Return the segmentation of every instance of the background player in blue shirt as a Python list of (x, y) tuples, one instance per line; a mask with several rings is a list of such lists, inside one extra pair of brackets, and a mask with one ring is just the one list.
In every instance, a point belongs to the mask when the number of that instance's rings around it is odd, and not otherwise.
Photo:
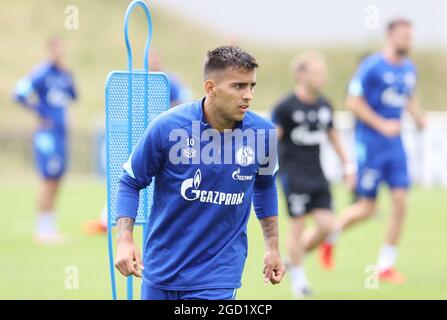
[[(339, 221), (339, 229), (343, 230), (360, 221), (372, 216), (376, 209), (376, 198), (379, 186), (382, 181), (387, 183), (391, 191), (392, 207), (392, 214), (386, 237), (385, 244), (380, 252), (378, 262), (379, 279), (394, 283), (402, 283), (405, 279), (394, 267), (397, 255), (397, 246), (401, 233), (406, 212), (407, 198), (407, 190), (410, 184), (406, 157), (401, 135), (401, 120), (403, 111), (408, 111), (420, 129), (425, 128), (425, 119), (416, 102), (415, 93), (417, 75), (415, 66), (408, 57), (412, 44), (412, 23), (402, 18), (388, 23), (386, 45), (383, 51), (371, 55), (363, 60), (349, 86), (347, 104), (357, 118), (355, 130), (357, 159), (358, 164), (357, 193), (359, 200), (342, 214)], [(330, 255), (331, 249), (326, 253)]]
[(66, 125), (67, 107), (70, 102), (76, 99), (76, 92), (71, 72), (65, 67), (66, 46), (59, 37), (53, 37), (48, 42), (48, 60), (38, 66), (27, 76), (19, 80), (15, 90), (15, 99), (27, 108), (35, 113), (39, 119), (39, 124), (33, 138), (33, 144), (36, 167), (42, 179), (38, 200), (38, 213), (37, 228), (35, 238), (39, 243), (56, 243), (62, 240), (56, 227), (55, 218), (55, 200), (60, 186), (60, 182), (65, 172), (67, 159), (67, 130)]
[(163, 67), (162, 60), (158, 51), (156, 48), (151, 48), (149, 55), (149, 70), (155, 72), (161, 72), (165, 73), (168, 78), (170, 85), (170, 106), (173, 107), (180, 104), (191, 100), (192, 96), (191, 90), (182, 83), (178, 78), (178, 77), (171, 72), (167, 72)]
[[(124, 166), (124, 172), (120, 180), (116, 202), (118, 241), (115, 265), (123, 275), (143, 276), (141, 299), (235, 299), (235, 290), (241, 286), (241, 279), (247, 253), (247, 225), (252, 203), (265, 237), (264, 280), (273, 284), (280, 283), (285, 271), (278, 248), (277, 197), (275, 175), (277, 168), (275, 127), (271, 122), (248, 110), (253, 97), (253, 90), (256, 83), (256, 61), (251, 55), (236, 47), (224, 46), (208, 52), (204, 67), (204, 88), (207, 94), (203, 100), (183, 104), (163, 113), (150, 124)], [(147, 226), (147, 235), (144, 246), (143, 261), (133, 239), (133, 227), (139, 203), (139, 191), (151, 183), (155, 183), (153, 204)], [(240, 140), (229, 138), (226, 134), (246, 133), (247, 137)], [(249, 133), (254, 133), (256, 142), (249, 138)], [(204, 161), (210, 155), (214, 161)]]

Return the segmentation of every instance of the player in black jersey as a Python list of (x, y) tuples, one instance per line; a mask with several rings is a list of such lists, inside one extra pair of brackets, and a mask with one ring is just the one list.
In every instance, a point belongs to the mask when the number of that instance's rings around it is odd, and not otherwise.
[[(287, 241), (287, 245), (290, 258), (289, 272), (292, 282), (292, 290), (295, 296), (299, 297), (309, 294), (310, 290), (303, 266), (303, 258), (306, 253), (316, 248), (335, 227), (335, 217), (332, 210), (332, 201), (329, 184), (323, 172), (320, 160), (320, 146), (324, 139), (328, 138), (340, 159), (344, 169), (344, 179), (352, 189), (354, 182), (353, 168), (341, 143), (333, 123), (333, 111), (331, 105), (321, 94), (323, 88), (326, 81), (326, 66), (323, 57), (315, 53), (309, 53), (297, 57), (292, 64), (292, 68), (296, 83), (294, 90), (285, 97), (273, 108), (273, 120), (278, 129), (279, 147), (280, 178), (286, 198), (290, 217), (290, 228)], [(315, 217), (315, 228), (305, 230), (305, 217), (308, 213)]]

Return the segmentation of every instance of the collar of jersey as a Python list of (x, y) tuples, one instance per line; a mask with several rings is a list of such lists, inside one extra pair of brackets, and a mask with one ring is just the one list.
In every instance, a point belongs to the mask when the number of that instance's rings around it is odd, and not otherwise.
[[(203, 99), (197, 101), (196, 104), (196, 110), (197, 120), (199, 120), (201, 124), (204, 128), (212, 128), (206, 120), (203, 114), (203, 110), (205, 99), (205, 97), (201, 98)], [(235, 129), (243, 129), (244, 127), (244, 120), (236, 122)]]

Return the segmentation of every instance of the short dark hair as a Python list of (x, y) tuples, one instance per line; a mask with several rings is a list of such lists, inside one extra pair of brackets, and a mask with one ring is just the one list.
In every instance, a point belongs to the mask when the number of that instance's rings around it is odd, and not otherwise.
[(387, 25), (387, 32), (389, 33), (396, 29), (397, 27), (402, 26), (412, 27), (412, 23), (410, 20), (403, 18), (398, 18), (390, 21)]
[(221, 46), (207, 52), (207, 54), (204, 65), (204, 75), (206, 76), (211, 72), (219, 70), (223, 70), (227, 68), (244, 69), (248, 71), (252, 71), (259, 66), (254, 57), (245, 51), (238, 47), (232, 46)]

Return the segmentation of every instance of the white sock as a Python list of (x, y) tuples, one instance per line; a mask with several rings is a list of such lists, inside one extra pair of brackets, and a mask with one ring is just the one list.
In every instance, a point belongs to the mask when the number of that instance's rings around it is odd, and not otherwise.
[(397, 256), (397, 248), (394, 246), (388, 245), (384, 245), (381, 250), (380, 252), (377, 267), (378, 265), (379, 272), (381, 272), (392, 267), (395, 264)]
[(57, 233), (57, 231), (54, 212), (49, 211), (51, 212), (42, 212), (38, 214), (37, 221), (37, 234), (38, 236), (42, 236), (53, 235)]
[(300, 266), (292, 266), (289, 271), (291, 277), (292, 287), (295, 291), (296, 288), (298, 290), (308, 286), (308, 281), (306, 276), (304, 267)]

